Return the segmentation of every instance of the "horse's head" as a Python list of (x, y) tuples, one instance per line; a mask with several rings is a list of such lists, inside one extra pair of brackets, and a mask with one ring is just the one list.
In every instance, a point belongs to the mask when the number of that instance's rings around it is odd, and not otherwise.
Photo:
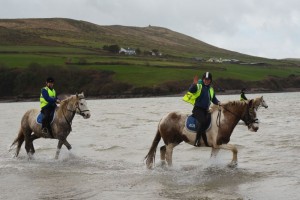
[(259, 129), (259, 119), (258, 121), (256, 110), (257, 112), (257, 108), (255, 104), (255, 100), (252, 99), (247, 102), (247, 109), (242, 119), (248, 127), (249, 130), (255, 132)]
[(255, 98), (253, 102), (254, 106), (256, 109), (256, 110), (260, 107), (268, 108), (268, 106), (266, 102), (263, 98), (263, 96), (257, 98)]
[(90, 110), (88, 109), (86, 100), (85, 99), (83, 91), (82, 93), (78, 94), (76, 94), (76, 104), (75, 102), (76, 109), (76, 113), (82, 116), (86, 119), (90, 118), (91, 114), (90, 115)]

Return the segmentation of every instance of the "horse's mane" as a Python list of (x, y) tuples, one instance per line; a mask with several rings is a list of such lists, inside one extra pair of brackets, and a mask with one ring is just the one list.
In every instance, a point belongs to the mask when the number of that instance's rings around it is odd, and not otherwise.
[[(238, 100), (234, 101), (229, 101), (225, 103), (223, 103), (220, 105), (226, 108), (234, 106), (240, 106), (244, 105), (248, 103), (248, 101), (243, 101)], [(210, 113), (214, 112), (214, 111), (219, 109), (219, 106), (217, 105), (212, 105), (210, 108)]]
[[(77, 99), (77, 95), (72, 95), (68, 96), (65, 100), (64, 98), (60, 103), (60, 106), (57, 108), (60, 108), (61, 110), (65, 110), (67, 109), (67, 105), (71, 102), (69, 101), (75, 101)], [(84, 98), (84, 95), (82, 94), (78, 94), (79, 99), (80, 98)]]
[(74, 95), (70, 95), (66, 97), (66, 98), (61, 101), (61, 105), (64, 105), (65, 104), (71, 100), (72, 100), (77, 96), (80, 98), (84, 98), (84, 96), (81, 92), (81, 94)]

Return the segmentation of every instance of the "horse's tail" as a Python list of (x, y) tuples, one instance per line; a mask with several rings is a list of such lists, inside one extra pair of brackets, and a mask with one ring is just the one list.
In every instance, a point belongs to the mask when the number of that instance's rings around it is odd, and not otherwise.
[(160, 132), (158, 127), (156, 135), (153, 141), (149, 151), (145, 158), (146, 160), (146, 165), (148, 169), (152, 169), (153, 165), (155, 161), (155, 157), (156, 151), (158, 144), (160, 141), (161, 137)]
[(20, 151), (20, 149), (23, 143), (25, 138), (24, 139), (24, 134), (22, 130), (22, 126), (19, 131), (18, 135), (15, 139), (10, 148), (10, 150), (14, 149), (14, 146), (16, 146), (16, 150), (15, 157), (17, 157)]

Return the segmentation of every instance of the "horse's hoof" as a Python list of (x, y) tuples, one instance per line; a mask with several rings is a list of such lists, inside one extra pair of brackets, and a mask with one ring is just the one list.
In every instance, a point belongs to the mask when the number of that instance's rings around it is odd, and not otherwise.
[(152, 170), (153, 168), (153, 164), (147, 164), (146, 167), (147, 165), (147, 169)]
[(227, 165), (229, 168), (236, 168), (238, 165), (239, 164), (235, 161), (233, 161)]
[(33, 160), (34, 158), (33, 154), (32, 153), (28, 153), (28, 160)]
[(167, 164), (166, 161), (162, 160), (160, 164), (161, 167), (167, 166), (165, 165)]

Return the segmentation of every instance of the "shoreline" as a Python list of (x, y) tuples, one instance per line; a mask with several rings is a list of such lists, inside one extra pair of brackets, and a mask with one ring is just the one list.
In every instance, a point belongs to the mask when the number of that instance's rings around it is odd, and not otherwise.
[[(146, 98), (167, 97), (178, 97), (183, 96), (186, 92), (178, 94), (162, 95), (153, 95), (149, 94), (145, 95), (146, 94), (136, 95), (109, 95), (93, 96), (89, 96), (86, 98), (87, 100), (108, 99), (120, 99), (141, 98)], [(23, 102), (38, 102), (40, 97), (36, 96), (37, 97), (31, 96), (25, 97), (15, 96), (11, 96), (9, 97), (0, 97), (0, 103), (4, 103)], [(255, 88), (257, 89), (252, 89), (246, 92), (246, 95), (249, 94), (274, 93), (279, 93), (296, 92), (300, 92), (300, 88), (288, 88), (279, 91), (260, 88)], [(225, 91), (216, 91), (217, 96), (218, 95), (231, 95), (235, 94), (238, 95), (240, 94), (240, 90), (227, 90)]]

